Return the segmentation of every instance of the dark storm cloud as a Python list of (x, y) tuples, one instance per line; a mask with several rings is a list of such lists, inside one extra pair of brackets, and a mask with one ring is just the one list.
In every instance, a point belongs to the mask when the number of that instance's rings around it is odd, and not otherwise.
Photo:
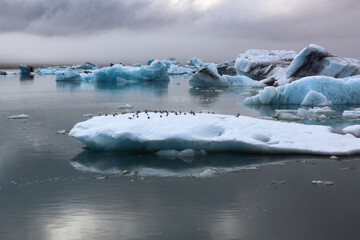
[(166, 5), (165, 3), (161, 9), (161, 5), (155, 4), (151, 1), (141, 0), (121, 0), (75, 0), (52, 1), (38, 0), (0, 0), (0, 32), (21, 31), (41, 35), (67, 35), (110, 30), (120, 28), (124, 28), (137, 30), (141, 29), (154, 28), (170, 24), (176, 21), (179, 16), (177, 11), (169, 11), (165, 9)]

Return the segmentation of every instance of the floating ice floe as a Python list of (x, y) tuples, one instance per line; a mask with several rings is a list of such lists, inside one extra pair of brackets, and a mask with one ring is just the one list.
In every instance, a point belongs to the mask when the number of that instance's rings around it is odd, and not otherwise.
[(6, 118), (16, 120), (21, 119), (19, 120), (23, 119), (27, 119), (31, 117), (25, 114), (19, 114), (21, 115), (17, 115), (9, 116)]
[(65, 71), (60, 71), (56, 72), (56, 81), (81, 81), (83, 79), (78, 72), (75, 71), (71, 69), (69, 69)]
[(314, 185), (329, 186), (331, 186), (335, 184), (333, 181), (325, 181), (317, 180), (313, 180), (312, 183)]
[(298, 105), (321, 106), (336, 104), (360, 104), (360, 94), (358, 94), (360, 90), (360, 76), (356, 76), (339, 79), (328, 77), (314, 76), (312, 77), (306, 77), (286, 85), (275, 88), (276, 87), (267, 87), (263, 90), (260, 91), (258, 95), (245, 99), (244, 103), (250, 105), (280, 105), (293, 104)]
[(11, 72), (0, 70), (0, 76), (15, 75), (17, 74), (15, 72)]
[(84, 143), (91, 149), (102, 151), (147, 152), (155, 152), (163, 150), (174, 150), (181, 151), (187, 149), (198, 151), (203, 150), (207, 152), (222, 152), (227, 151), (240, 152), (273, 153), (294, 153), (328, 155), (348, 155), (360, 153), (360, 140), (350, 135), (344, 135), (333, 133), (330, 127), (324, 126), (316, 126), (264, 120), (247, 117), (239, 117), (223, 115), (201, 114), (194, 115), (189, 113), (178, 115), (171, 113), (167, 116), (165, 114), (149, 112), (150, 113), (139, 113), (136, 118), (131, 114), (95, 117), (87, 121), (76, 124), (69, 134)]
[(61, 67), (52, 67), (44, 66), (40, 68), (38, 68), (34, 71), (39, 75), (54, 75), (57, 73), (55, 72), (65, 71), (70, 69), (70, 67), (65, 67), (67, 66)]
[(336, 111), (328, 107), (316, 107), (308, 109), (304, 108), (300, 108), (296, 110), (283, 109), (279, 110), (275, 110), (275, 115), (272, 117), (280, 120), (291, 121), (295, 121), (305, 119), (313, 119), (319, 121), (325, 120), (332, 116), (336, 114)]
[(116, 81), (164, 81), (164, 80), (168, 81), (169, 79), (167, 71), (167, 66), (163, 64), (159, 61), (155, 60), (149, 66), (139, 67), (133, 67), (125, 66), (118, 64), (111, 67), (102, 68), (94, 72), (94, 76), (93, 81), (97, 82)]
[(355, 119), (360, 118), (360, 108), (356, 108), (353, 110), (345, 110), (343, 113), (343, 117), (346, 118), (351, 119)]
[(232, 76), (224, 75), (222, 76), (219, 74), (215, 64), (211, 64), (197, 72), (189, 78), (189, 85), (196, 87), (218, 87), (241, 86), (250, 86), (263, 87), (267, 85), (260, 81), (255, 81), (248, 77), (244, 76)]
[(352, 125), (354, 126), (349, 126), (343, 129), (342, 132), (344, 134), (350, 134), (358, 138), (360, 137), (360, 125)]

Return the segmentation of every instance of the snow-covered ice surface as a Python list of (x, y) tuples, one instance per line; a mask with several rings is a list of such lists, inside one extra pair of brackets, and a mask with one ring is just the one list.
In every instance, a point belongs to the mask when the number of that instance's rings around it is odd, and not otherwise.
[(343, 129), (342, 132), (344, 134), (350, 134), (358, 138), (360, 137), (360, 125), (351, 125), (353, 126), (349, 126)]
[(156, 80), (163, 81), (168, 81), (169, 79), (167, 71), (167, 66), (163, 64), (159, 61), (155, 60), (149, 66), (139, 67), (134, 67), (124, 66), (119, 64), (109, 67), (102, 68), (94, 72), (94, 76), (93, 81), (97, 82), (118, 81), (158, 81)]
[(231, 76), (225, 75), (221, 76), (218, 72), (217, 68), (215, 64), (211, 64), (197, 72), (189, 78), (189, 84), (194, 87), (218, 87), (241, 86), (247, 86), (262, 87), (266, 86), (264, 82), (254, 80), (248, 77), (244, 76)]
[(267, 87), (263, 90), (260, 91), (258, 95), (246, 99), (243, 103), (250, 105), (254, 104), (257, 105), (265, 104), (278, 105), (287, 104), (315, 105), (328, 105), (335, 104), (337, 105), (360, 104), (360, 97), (359, 93), (360, 89), (360, 76), (356, 76), (339, 79), (328, 77), (315, 76), (304, 78), (286, 85), (275, 88), (276, 87)]
[(128, 114), (112, 116), (95, 117), (87, 121), (76, 124), (69, 134), (84, 143), (91, 149), (102, 151), (147, 152), (155, 152), (163, 150), (178, 150), (192, 149), (198, 151), (203, 150), (209, 152), (225, 152), (230, 151), (235, 152), (274, 153), (293, 153), (327, 155), (351, 155), (360, 153), (360, 140), (350, 135), (333, 134), (330, 127), (324, 126), (317, 126), (271, 121), (245, 117), (238, 117), (225, 115), (199, 114), (194, 115), (189, 113), (178, 115), (170, 112), (168, 116), (164, 113), (151, 113)]

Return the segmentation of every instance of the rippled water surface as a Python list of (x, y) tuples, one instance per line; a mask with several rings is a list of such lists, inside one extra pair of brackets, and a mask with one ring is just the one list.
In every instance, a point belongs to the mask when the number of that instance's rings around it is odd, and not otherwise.
[[(211, 154), (195, 158), (169, 159), (143, 154), (98, 153), (86, 150), (81, 143), (63, 134), (56, 134), (60, 130), (70, 130), (77, 122), (86, 120), (85, 114), (111, 113), (122, 111), (118, 107), (129, 103), (137, 110), (171, 110), (212, 112), (224, 114), (239, 114), (256, 117), (274, 115), (274, 109), (267, 107), (252, 109), (244, 106), (242, 102), (246, 96), (254, 94), (255, 90), (243, 89), (198, 89), (189, 87), (186, 77), (173, 77), (170, 82), (121, 84), (64, 83), (56, 82), (53, 76), (22, 79), (18, 76), (0, 77), (0, 239), (230, 239), (360, 239), (360, 187), (359, 157), (332, 159), (328, 157), (302, 156), (280, 156), (245, 154)], [(342, 126), (357, 123), (335, 118), (322, 122), (307, 120), (304, 123), (323, 124)], [(28, 114), (30, 118), (26, 120), (8, 120), (9, 115)], [(312, 185), (313, 180), (333, 181), (335, 185), (327, 186)], [(340, 106), (335, 108), (339, 116), (346, 107)]]

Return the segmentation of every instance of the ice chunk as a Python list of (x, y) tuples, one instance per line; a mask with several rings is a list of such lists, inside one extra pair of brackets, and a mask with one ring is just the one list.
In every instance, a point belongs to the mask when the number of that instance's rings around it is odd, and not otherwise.
[(168, 81), (169, 79), (167, 72), (167, 67), (163, 64), (157, 60), (151, 63), (151, 65), (142, 67), (134, 67), (124, 66), (119, 64), (109, 67), (102, 68), (94, 72), (94, 76), (93, 81), (97, 82), (108, 81), (158, 81), (156, 80), (163, 81)]
[(72, 66), (72, 69), (77, 70), (96, 70), (101, 68), (96, 64), (89, 62), (83, 62), (85, 63), (80, 63), (82, 64)]
[(324, 48), (315, 44), (311, 44), (304, 49), (296, 56), (287, 70), (287, 78), (293, 77), (298, 78), (317, 75), (333, 77), (337, 78), (341, 78), (360, 74), (360, 61), (356, 59), (338, 57), (331, 54)]
[(353, 110), (345, 110), (343, 113), (343, 117), (346, 118), (354, 118), (352, 119), (360, 118), (360, 108), (357, 108)]
[(60, 71), (56, 72), (56, 81), (81, 81), (82, 79), (82, 78), (79, 73), (71, 69), (64, 71)]
[(266, 153), (292, 153), (334, 155), (348, 155), (360, 153), (360, 140), (350, 135), (334, 134), (328, 126), (316, 126), (264, 120), (241, 116), (239, 117), (225, 115), (205, 114), (193, 114), (179, 115), (170, 112), (168, 116), (152, 112), (138, 113), (136, 118), (131, 114), (95, 117), (87, 121), (76, 124), (69, 134), (86, 144), (91, 149), (102, 151), (149, 152), (155, 152), (163, 150), (175, 150), (179, 151), (190, 149), (197, 151), (203, 150), (207, 152), (222, 152), (226, 151)]
[(342, 132), (344, 134), (350, 134), (358, 138), (360, 137), (360, 125), (352, 125), (354, 126), (349, 126), (343, 129)]
[(131, 109), (134, 107), (132, 105), (128, 104), (125, 105), (117, 107), (120, 109)]
[(190, 66), (192, 66), (198, 68), (200, 71), (200, 69), (205, 67), (209, 65), (208, 64), (203, 62), (202, 60), (196, 57), (195, 57), (191, 59), (190, 59), (187, 64)]
[(70, 67), (62, 66), (64, 67), (52, 67), (44, 66), (40, 68), (38, 68), (34, 71), (39, 75), (54, 75), (57, 73), (55, 72), (61, 71), (65, 71), (70, 69)]
[(334, 185), (334, 182), (332, 181), (325, 181), (317, 180), (313, 180), (312, 183), (314, 185), (330, 186)]
[(228, 76), (226, 75), (222, 76), (219, 74), (215, 64), (210, 64), (210, 65), (202, 69), (190, 77), (189, 82), (190, 85), (196, 87), (217, 87), (240, 86), (253, 86), (262, 87), (267, 86), (263, 83), (258, 81), (255, 81), (245, 76)]
[(18, 67), (20, 68), (20, 73), (21, 75), (25, 75), (26, 76), (31, 74), (31, 72), (34, 72), (34, 68), (32, 66), (24, 65), (26, 64), (22, 64)]
[(19, 115), (15, 115), (6, 117), (9, 119), (15, 119), (13, 120), (22, 119), (26, 119), (31, 118), (27, 115), (25, 114), (21, 114)]
[(331, 101), (330, 101), (322, 94), (312, 90), (310, 90), (305, 97), (301, 105), (306, 106), (323, 106), (332, 105)]
[[(250, 105), (255, 105), (268, 104), (272, 105), (293, 104), (310, 104), (314, 105), (318, 104), (322, 105), (326, 105), (331, 103), (336, 105), (341, 104), (360, 104), (360, 95), (358, 94), (360, 90), (360, 76), (355, 76), (347, 78), (339, 79), (329, 77), (316, 76), (312, 77), (307, 77), (283, 86), (277, 87), (275, 93), (273, 87), (268, 87), (261, 91), (260, 91), (258, 95), (245, 99), (244, 103)], [(271, 95), (269, 95), (268, 91), (271, 91)]]

